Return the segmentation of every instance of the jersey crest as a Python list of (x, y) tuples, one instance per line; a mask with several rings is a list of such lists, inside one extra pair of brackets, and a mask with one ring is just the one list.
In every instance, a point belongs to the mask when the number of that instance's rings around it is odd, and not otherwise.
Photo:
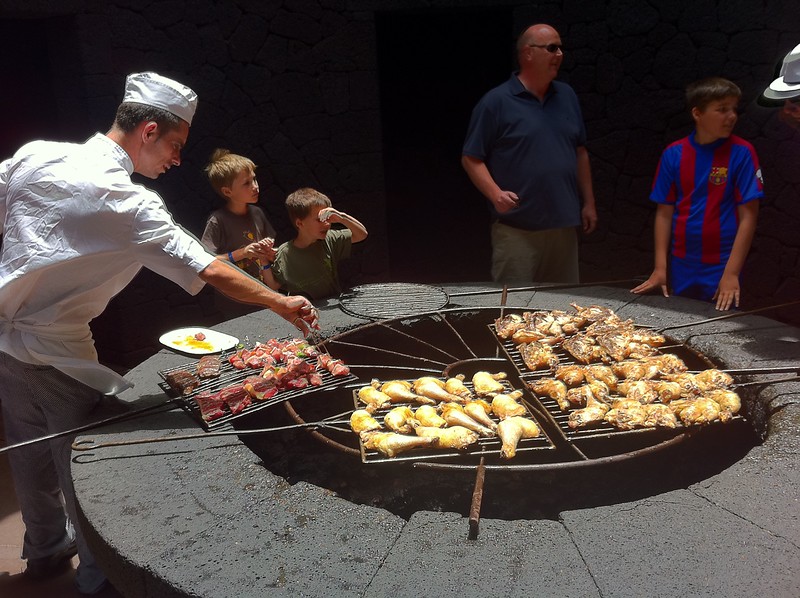
[(709, 182), (714, 185), (723, 185), (727, 182), (728, 174), (728, 167), (712, 167), (710, 173), (709, 178)]

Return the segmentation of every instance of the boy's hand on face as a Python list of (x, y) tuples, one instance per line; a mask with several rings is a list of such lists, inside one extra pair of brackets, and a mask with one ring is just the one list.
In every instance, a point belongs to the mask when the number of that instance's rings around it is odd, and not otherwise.
[(340, 212), (332, 207), (327, 207), (320, 210), (318, 217), (320, 222), (342, 223), (344, 217), (344, 213)]

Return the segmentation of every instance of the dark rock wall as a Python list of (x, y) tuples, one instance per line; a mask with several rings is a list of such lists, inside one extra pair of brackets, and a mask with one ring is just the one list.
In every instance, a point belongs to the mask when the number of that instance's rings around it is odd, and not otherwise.
[[(3, 0), (0, 19), (34, 28), (31, 44), (48, 44), (53, 98), (60, 124), (52, 137), (81, 140), (95, 130), (106, 131), (121, 96), (125, 73), (153, 69), (188, 84), (199, 93), (200, 103), (182, 165), (156, 181), (142, 181), (162, 194), (178, 222), (199, 236), (208, 212), (219, 205), (201, 171), (213, 149), (222, 146), (251, 157), (258, 163), (262, 205), (284, 241), (293, 234), (282, 203), (286, 195), (300, 186), (315, 186), (329, 195), (336, 206), (362, 219), (371, 234), (343, 270), (347, 282), (373, 282), (389, 277), (387, 203), (391, 190), (385, 188), (375, 13), (452, 14), (455, 27), (464, 11), (508, 10), (513, 27), (504, 41), (470, 36), (463, 44), (507, 44), (511, 55), (514, 36), (529, 23), (544, 21), (557, 26), (567, 47), (561, 78), (573, 85), (581, 99), (587, 125), (600, 223), (598, 231), (583, 240), (582, 265), (583, 280), (607, 280), (647, 274), (652, 266), (652, 207), (646, 198), (662, 147), (691, 130), (683, 102), (684, 84), (703, 76), (720, 75), (732, 79), (744, 90), (737, 133), (756, 145), (767, 184), (757, 234), (743, 277), (744, 307), (758, 307), (800, 298), (800, 135), (777, 120), (777, 111), (754, 103), (784, 54), (800, 42), (800, 12), (790, 0), (620, 0), (608, 2), (577, 0), (530, 2), (328, 0), (288, 1), (207, 1), (66, 0), (59, 3), (31, 0)], [(160, 333), (182, 324), (212, 324), (222, 319), (209, 290), (192, 299), (172, 283), (143, 272), (94, 325), (101, 358), (126, 368), (155, 351)], [(488, 279), (488, 272), (465, 271), (462, 264), (435, 264), (441, 279)], [(782, 319), (800, 321), (797, 308), (777, 313)], [(492, 74), (486, 89), (509, 76), (506, 72)], [(468, 243), (470, 235), (447, 236), (447, 243)], [(432, 256), (437, 256), (437, 238), (425, 238)], [(458, 47), (441, 48), (458, 61)]]

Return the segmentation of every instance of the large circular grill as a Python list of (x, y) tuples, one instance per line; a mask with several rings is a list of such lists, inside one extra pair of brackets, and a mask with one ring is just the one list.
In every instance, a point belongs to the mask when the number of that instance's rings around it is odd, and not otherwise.
[[(326, 395), (324, 402), (307, 400), (300, 404), (284, 403), (296, 422), (303, 424), (313, 421), (329, 422), (313, 433), (319, 440), (360, 458), (367, 465), (387, 463), (410, 462), (416, 466), (440, 469), (474, 469), (478, 467), (500, 470), (552, 470), (605, 464), (658, 451), (681, 442), (697, 431), (698, 427), (646, 428), (623, 431), (606, 424), (573, 430), (567, 424), (567, 416), (552, 399), (534, 394), (525, 384), (547, 373), (527, 370), (514, 343), (501, 341), (495, 333), (493, 323), (501, 314), (528, 311), (532, 308), (487, 308), (456, 308), (374, 322), (326, 339), (320, 346), (347, 363), (358, 380), (345, 383)], [(477, 370), (506, 373), (508, 388), (523, 390), (523, 403), (543, 432), (540, 437), (521, 441), (518, 453), (512, 460), (500, 459), (499, 440), (484, 438), (466, 451), (417, 450), (392, 458), (364, 449), (347, 424), (347, 415), (360, 406), (354, 395), (356, 390), (371, 380), (412, 379), (422, 376), (448, 377), (463, 373), (468, 381)], [(668, 339), (662, 351), (677, 354), (691, 370), (703, 370), (715, 366), (706, 357)], [(558, 352), (561, 364), (576, 363), (564, 350)], [(386, 412), (379, 410), (375, 418), (380, 419)]]

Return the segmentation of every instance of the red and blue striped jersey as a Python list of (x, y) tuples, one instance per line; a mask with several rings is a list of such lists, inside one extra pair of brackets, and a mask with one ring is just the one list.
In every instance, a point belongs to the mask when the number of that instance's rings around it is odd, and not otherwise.
[(668, 146), (662, 154), (654, 180), (650, 198), (654, 202), (675, 205), (672, 226), (672, 253), (675, 257), (707, 264), (726, 263), (731, 252), (738, 225), (737, 205), (763, 197), (763, 182), (757, 156), (752, 145), (743, 139), (733, 135), (706, 145), (697, 144), (693, 134)]

